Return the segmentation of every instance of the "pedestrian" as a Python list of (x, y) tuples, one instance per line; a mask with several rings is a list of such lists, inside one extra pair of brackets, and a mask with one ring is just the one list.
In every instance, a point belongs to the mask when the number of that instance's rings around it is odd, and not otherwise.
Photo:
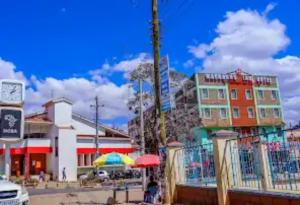
[(62, 180), (65, 181), (66, 181), (67, 178), (66, 173), (66, 168), (64, 166), (62, 173)]
[(45, 180), (45, 176), (44, 171), (40, 171), (39, 177), (39, 181), (42, 182), (46, 181)]
[(144, 201), (144, 202), (154, 204), (152, 203), (156, 203), (159, 189), (158, 183), (155, 181), (153, 176), (150, 176), (150, 180), (147, 186), (147, 191), (145, 192)]

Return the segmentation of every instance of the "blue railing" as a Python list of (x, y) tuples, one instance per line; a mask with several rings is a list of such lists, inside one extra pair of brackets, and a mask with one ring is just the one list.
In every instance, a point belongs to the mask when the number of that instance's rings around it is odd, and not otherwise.
[(197, 145), (183, 148), (184, 154), (184, 159), (183, 163), (185, 168), (185, 183), (206, 186), (215, 185), (216, 183), (215, 167), (214, 162), (213, 147), (212, 143), (208, 143), (210, 144)]

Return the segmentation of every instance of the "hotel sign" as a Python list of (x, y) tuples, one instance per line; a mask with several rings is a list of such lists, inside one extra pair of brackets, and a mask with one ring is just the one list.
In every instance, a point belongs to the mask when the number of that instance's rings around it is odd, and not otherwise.
[(10, 140), (15, 139), (22, 139), (23, 137), (23, 121), (24, 123), (23, 116), (23, 112), (21, 109), (13, 108), (2, 108), (0, 111), (0, 139), (6, 139)]

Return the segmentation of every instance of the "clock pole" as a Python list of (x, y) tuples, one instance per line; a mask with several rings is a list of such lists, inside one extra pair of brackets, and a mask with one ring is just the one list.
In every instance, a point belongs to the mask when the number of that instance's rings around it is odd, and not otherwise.
[(12, 144), (18, 143), (23, 140), (24, 128), (24, 121), (23, 106), (25, 94), (25, 86), (24, 82), (16, 80), (6, 79), (1, 79), (0, 82), (0, 138), (0, 142), (5, 145), (5, 163), (4, 168), (7, 179), (9, 179), (11, 174), (11, 156), (10, 149)]

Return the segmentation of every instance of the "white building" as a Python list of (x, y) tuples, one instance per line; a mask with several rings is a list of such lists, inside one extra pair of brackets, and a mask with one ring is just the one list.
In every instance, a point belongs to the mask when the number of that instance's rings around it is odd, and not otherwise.
[[(52, 100), (44, 104), (44, 112), (37, 113), (27, 116), (25, 121), (24, 140), (17, 144), (11, 145), (11, 175), (24, 175), (27, 177), (31, 175), (37, 175), (42, 171), (53, 175), (53, 179), (62, 180), (62, 171), (65, 166), (66, 172), (68, 182), (77, 180), (77, 172), (79, 168), (86, 167), (91, 167), (95, 156), (96, 148), (94, 139), (95, 139), (96, 126), (93, 122), (79, 115), (72, 112), (72, 103), (68, 100), (64, 98)], [(131, 139), (129, 136), (124, 133), (102, 125), (99, 125), (99, 150), (101, 154), (115, 152), (128, 154), (134, 152)], [(0, 173), (4, 173), (4, 158), (5, 148), (3, 144), (0, 144)]]

